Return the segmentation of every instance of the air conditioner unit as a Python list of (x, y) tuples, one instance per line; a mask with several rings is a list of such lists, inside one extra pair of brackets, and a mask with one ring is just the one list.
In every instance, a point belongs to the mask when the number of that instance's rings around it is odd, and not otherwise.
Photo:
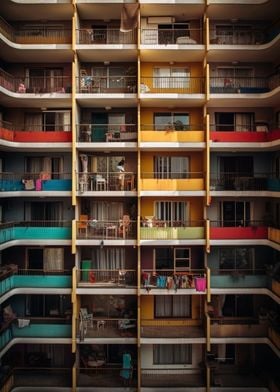
[(148, 24), (170, 24), (175, 22), (175, 17), (164, 16), (160, 17), (161, 16), (157, 17), (148, 17)]

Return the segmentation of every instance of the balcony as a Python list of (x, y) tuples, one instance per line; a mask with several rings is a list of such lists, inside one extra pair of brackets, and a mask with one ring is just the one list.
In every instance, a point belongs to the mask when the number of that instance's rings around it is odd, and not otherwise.
[[(77, 127), (78, 142), (87, 143), (100, 143), (104, 142), (109, 143), (137, 143), (137, 128), (136, 124), (78, 124)], [(119, 144), (115, 146), (118, 148)]]
[(90, 239), (103, 240), (110, 240), (110, 242), (113, 240), (136, 240), (136, 221), (128, 220), (130, 221), (125, 222), (121, 219), (117, 221), (110, 220), (110, 221), (97, 220), (93, 219), (94, 220), (83, 220), (77, 221), (77, 230), (76, 235), (78, 240), (86, 240)]
[(215, 94), (260, 94), (269, 92), (278, 87), (280, 83), (279, 75), (276, 74), (269, 77), (210, 77), (210, 93)]
[(211, 318), (211, 322), (210, 333), (212, 338), (249, 338), (259, 338), (267, 337), (268, 333), (268, 327), (265, 323), (260, 323), (258, 318), (238, 317), (222, 317), (218, 318)]
[(71, 191), (72, 187), (71, 173), (51, 173), (51, 174), (42, 172), (38, 173), (16, 173), (4, 172), (0, 174), (0, 192), (30, 192), (34, 191), (40, 193), (38, 192), (50, 191), (54, 192)]
[(47, 129), (42, 129), (42, 124), (34, 125), (31, 128), (29, 125), (27, 130), (24, 125), (20, 126), (15, 126), (12, 124), (4, 121), (0, 121), (0, 139), (10, 142), (19, 143), (34, 143), (38, 146), (39, 143), (71, 143), (72, 139), (71, 124), (49, 124), (49, 128), (55, 130), (51, 131)]
[(120, 173), (114, 172), (101, 172), (97, 173), (78, 173), (77, 183), (78, 185), (78, 191), (83, 192), (91, 191), (98, 192), (111, 192), (130, 191), (136, 192), (136, 173), (130, 172), (124, 172)]
[(0, 273), (0, 297), (6, 293), (15, 288), (55, 288), (60, 289), (67, 288), (71, 289), (71, 271), (62, 269), (63, 270), (53, 269), (40, 270), (24, 269), (25, 270), (19, 269), (14, 264), (1, 267)]
[(29, 96), (29, 94), (33, 94), (38, 95), (42, 98), (41, 94), (46, 94), (55, 93), (60, 94), (71, 93), (71, 76), (57, 76), (47, 77), (49, 76), (41, 77), (29, 77), (23, 76), (21, 77), (12, 75), (0, 68), (0, 86), (9, 91), (13, 93), (18, 93), (24, 96)]
[(185, 369), (178, 366), (174, 367), (174, 365), (169, 367), (165, 366), (164, 369), (159, 367), (147, 368), (141, 368), (141, 384), (143, 388), (165, 388), (169, 387), (171, 391), (175, 389), (172, 388), (192, 388), (197, 391), (201, 392), (205, 390), (206, 382), (206, 376), (204, 371), (198, 368), (191, 368)]
[(129, 318), (110, 318), (105, 316), (101, 318), (92, 317), (90, 321), (77, 321), (78, 328), (77, 337), (80, 341), (84, 341), (84, 339), (91, 339), (116, 338), (133, 338), (135, 341), (137, 334), (136, 332), (137, 328), (137, 320)]
[(205, 79), (202, 77), (166, 77), (162, 77), (151, 76), (147, 77), (141, 77), (140, 93), (144, 95), (148, 93), (151, 94), (204, 94), (204, 87)]
[[(275, 37), (269, 35), (267, 30), (254, 28), (249, 29), (240, 25), (236, 24), (231, 26), (227, 26), (221, 30), (218, 25), (216, 29), (210, 29), (210, 44), (219, 45), (260, 45), (270, 41)], [(218, 27), (221, 31), (217, 31)]]
[(24, 221), (22, 222), (2, 223), (0, 226), (0, 244), (4, 244), (10, 241), (17, 240), (56, 240), (71, 240), (71, 222), (65, 221)]
[(273, 173), (256, 173), (252, 176), (238, 175), (238, 173), (222, 173), (219, 175), (211, 174), (210, 189), (214, 191), (259, 191), (280, 191), (280, 180), (277, 178), (273, 178)]
[(137, 76), (125, 76), (123, 75), (106, 77), (108, 76), (92, 76), (87, 76), (76, 77), (76, 84), (77, 92), (83, 94), (130, 94), (135, 94), (137, 91)]
[(178, 268), (177, 270), (171, 269), (160, 269), (162, 270), (146, 269), (147, 268), (141, 270), (141, 287), (145, 290), (146, 294), (150, 294), (151, 290), (156, 290), (155, 294), (162, 294), (161, 291), (166, 290), (171, 294), (178, 293), (182, 290), (192, 290), (191, 295), (196, 287), (196, 279), (203, 280), (202, 287), (200, 287), (200, 290), (195, 290), (200, 293), (205, 292), (206, 288), (205, 269), (183, 269)]
[[(153, 124), (141, 124), (141, 143), (168, 143), (168, 147), (172, 143), (176, 143), (176, 148), (179, 142), (181, 147), (183, 143), (188, 143), (190, 146), (192, 143), (196, 144), (205, 142), (205, 134), (203, 130), (203, 125), (196, 124), (184, 125), (178, 124), (166, 124), (161, 126), (159, 130), (159, 125)], [(197, 149), (197, 146), (193, 147)]]
[(176, 50), (181, 48), (185, 50), (188, 49), (188, 46), (199, 45), (203, 45), (203, 31), (201, 28), (185, 29), (180, 28), (180, 23), (174, 23), (175, 28), (171, 29), (160, 29), (162, 28), (155, 29), (151, 29), (141, 28), (141, 44), (147, 46), (152, 46), (152, 49), (156, 49), (158, 48), (162, 49), (161, 45), (166, 48), (170, 45), (176, 45)]
[(45, 25), (41, 27), (37, 26), (33, 28), (16, 29), (5, 21), (3, 18), (0, 18), (0, 32), (9, 40), (15, 43), (20, 44), (71, 44), (72, 40), (71, 36), (72, 32), (70, 28), (53, 28), (55, 27)]
[(137, 286), (137, 274), (136, 270), (132, 269), (122, 268), (124, 269), (90, 269), (82, 268), (81, 270), (77, 270), (77, 283), (78, 287), (103, 288), (119, 288), (121, 287), (126, 288), (133, 288)]
[(136, 36), (137, 38), (136, 29), (125, 33), (121, 32), (119, 28), (113, 28), (107, 27), (105, 28), (98, 28), (86, 29), (84, 28), (77, 30), (77, 43), (84, 45), (96, 45), (101, 46), (100, 49), (104, 49), (104, 46), (109, 45), (129, 45), (133, 44), (136, 45)]
[(153, 339), (153, 343), (155, 343), (155, 339), (194, 339), (205, 338), (205, 332), (201, 320), (189, 319), (178, 319), (180, 318), (171, 320), (171, 319), (164, 320), (150, 319), (152, 320), (144, 319), (141, 320), (141, 338), (147, 340), (145, 339), (149, 338)]
[(140, 236), (141, 240), (198, 240), (205, 238), (204, 221), (169, 221), (154, 219), (150, 222), (146, 219), (141, 221)]
[(246, 221), (246, 222), (239, 220), (233, 220), (229, 221), (210, 221), (210, 240), (249, 240), (268, 240), (268, 229), (267, 224), (263, 221)]
[(184, 192), (198, 192), (204, 190), (204, 173), (200, 172), (181, 172), (159, 173), (149, 173), (141, 172), (140, 188), (141, 192), (157, 193), (158, 192), (172, 192), (173, 196), (175, 191), (177, 193)]
[[(280, 139), (280, 133), (278, 124), (263, 127), (264, 131), (258, 131), (258, 126), (249, 127), (245, 125), (239, 124), (234, 125), (222, 124), (211, 124), (210, 138), (212, 142), (217, 143), (262, 143), (259, 148), (264, 148), (263, 143), (267, 143), (277, 141)], [(211, 146), (215, 148), (214, 144)]]
[(98, 367), (91, 365), (93, 361), (89, 361), (90, 365), (87, 364), (86, 367), (81, 367), (77, 369), (77, 386), (80, 388), (85, 387), (96, 388), (100, 388), (110, 390), (113, 388), (119, 388), (120, 390), (125, 388), (129, 390), (136, 390), (137, 384), (137, 369), (136, 364), (131, 371), (131, 377), (127, 382), (128, 386), (124, 387), (124, 379), (120, 375), (122, 371), (122, 364), (112, 364), (108, 363), (103, 366)]
[(217, 288), (270, 288), (270, 280), (265, 270), (247, 269), (228, 269), (212, 270), (211, 268), (211, 273), (210, 284), (212, 289)]

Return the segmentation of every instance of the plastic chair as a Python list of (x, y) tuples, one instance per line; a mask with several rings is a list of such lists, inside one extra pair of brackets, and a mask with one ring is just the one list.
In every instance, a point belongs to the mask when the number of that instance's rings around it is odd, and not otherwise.
[(80, 217), (78, 223), (78, 232), (79, 234), (83, 234), (84, 232), (85, 236), (87, 236), (88, 220), (88, 215), (80, 215)]

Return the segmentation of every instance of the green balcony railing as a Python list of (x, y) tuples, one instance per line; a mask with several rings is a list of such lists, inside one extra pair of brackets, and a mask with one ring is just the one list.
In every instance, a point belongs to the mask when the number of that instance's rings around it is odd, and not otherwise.
[(26, 221), (22, 222), (16, 222), (6, 223), (0, 224), (0, 244), (5, 243), (9, 241), (15, 240), (34, 239), (51, 239), (62, 240), (71, 239), (71, 222), (67, 221)]
[(204, 221), (172, 221), (155, 220), (150, 223), (146, 220), (142, 222), (142, 226), (140, 229), (140, 236), (141, 240), (177, 240), (200, 239), (205, 239)]

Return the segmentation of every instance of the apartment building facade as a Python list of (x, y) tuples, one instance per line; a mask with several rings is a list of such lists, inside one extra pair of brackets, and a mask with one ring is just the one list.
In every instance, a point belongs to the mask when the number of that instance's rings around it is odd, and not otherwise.
[(19, 390), (71, 391), (128, 391), (161, 392), (166, 390), (206, 392), (213, 391), (276, 392), (280, 390), (279, 368), (280, 362), (280, 230), (280, 155), (279, 151), (280, 129), (280, 25), (278, 0), (107, 0), (18, 1), (2, 0), (0, 4), (0, 253), (1, 257), (0, 280), (1, 319), (0, 340), (0, 392)]

